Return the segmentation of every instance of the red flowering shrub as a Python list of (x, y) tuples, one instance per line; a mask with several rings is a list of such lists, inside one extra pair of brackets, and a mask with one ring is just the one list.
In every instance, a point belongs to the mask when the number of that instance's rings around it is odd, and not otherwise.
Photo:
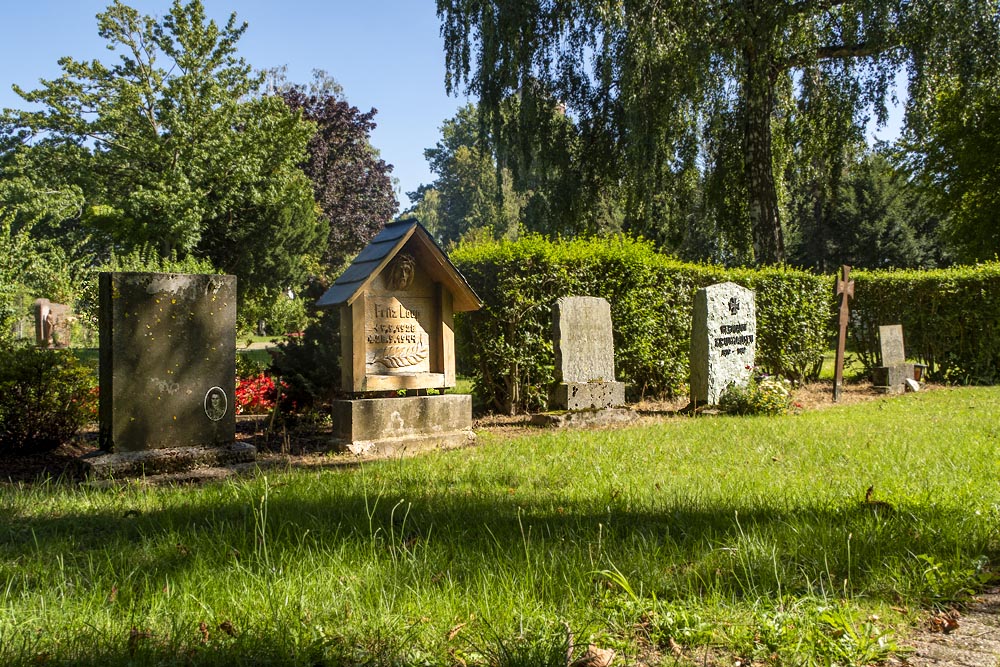
[(272, 378), (263, 372), (246, 378), (237, 378), (236, 391), (236, 414), (261, 414), (269, 412), (274, 406), (277, 392), (276, 386)]

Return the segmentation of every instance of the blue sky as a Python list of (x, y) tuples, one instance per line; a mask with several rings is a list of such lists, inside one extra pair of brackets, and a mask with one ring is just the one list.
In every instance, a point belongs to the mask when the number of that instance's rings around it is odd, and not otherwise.
[[(250, 26), (239, 44), (240, 54), (256, 69), (286, 65), (289, 81), (308, 83), (313, 69), (324, 69), (342, 85), (347, 101), (365, 112), (374, 106), (378, 111), (372, 142), (393, 169), (401, 205), (407, 206), (405, 193), (433, 180), (422, 151), (438, 142), (442, 122), (453, 116), (466, 99), (446, 96), (444, 85), (444, 58), (434, 0), (202, 0), (210, 17), (223, 24), (233, 11)], [(4, 25), (0, 42), (0, 107), (22, 107), (22, 101), (10, 88), (15, 83), (28, 90), (37, 88), (39, 78), (56, 78), (60, 73), (57, 59), (68, 55), (80, 60), (97, 58), (110, 64), (117, 56), (104, 49), (104, 41), (98, 36), (95, 17), (111, 0), (11, 0), (4, 3)], [(162, 16), (170, 6), (170, 0), (125, 0), (143, 14)]]

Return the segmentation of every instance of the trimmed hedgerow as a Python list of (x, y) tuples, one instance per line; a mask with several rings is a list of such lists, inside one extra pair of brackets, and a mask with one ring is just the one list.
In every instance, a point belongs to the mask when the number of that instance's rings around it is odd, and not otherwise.
[(1000, 261), (977, 265), (925, 271), (860, 271), (851, 274), (855, 284), (855, 297), (852, 302), (851, 336), (862, 362), (869, 368), (878, 364), (878, 329), (879, 325), (902, 324), (907, 357), (926, 364), (931, 379), (956, 384), (992, 384), (1000, 380)]
[(458, 338), (483, 409), (511, 413), (543, 408), (554, 373), (551, 309), (558, 298), (571, 295), (603, 296), (611, 304), (618, 378), (629, 384), (631, 396), (670, 396), (685, 392), (689, 376), (688, 357), (694, 293), (703, 286), (730, 280), (756, 291), (758, 326), (757, 366), (797, 380), (818, 369), (818, 362), (829, 343), (833, 279), (788, 269), (737, 270), (683, 263), (657, 252), (651, 243), (621, 236), (560, 242), (532, 236), (515, 241), (496, 241), (457, 248), (450, 257), (485, 303), (483, 309), (458, 317)]

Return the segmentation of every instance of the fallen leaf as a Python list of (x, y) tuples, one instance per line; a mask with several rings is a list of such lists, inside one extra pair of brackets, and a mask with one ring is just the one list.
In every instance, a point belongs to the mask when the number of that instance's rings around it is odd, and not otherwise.
[(585, 654), (578, 659), (571, 663), (570, 667), (609, 667), (615, 656), (615, 651), (612, 649), (602, 649), (590, 643)]
[(465, 623), (461, 623), (454, 627), (450, 630), (447, 636), (447, 640), (452, 641), (466, 625)]

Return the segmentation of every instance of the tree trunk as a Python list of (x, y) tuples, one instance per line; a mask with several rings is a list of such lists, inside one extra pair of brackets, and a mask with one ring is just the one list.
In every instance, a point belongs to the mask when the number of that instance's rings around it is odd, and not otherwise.
[(749, 209), (755, 253), (756, 264), (778, 264), (786, 259), (774, 177), (772, 155), (771, 116), (774, 105), (774, 77), (768, 62), (757, 50), (755, 45), (751, 45), (745, 50), (746, 70), (743, 95), (745, 106), (745, 127), (744, 142), (746, 175), (749, 192)]

